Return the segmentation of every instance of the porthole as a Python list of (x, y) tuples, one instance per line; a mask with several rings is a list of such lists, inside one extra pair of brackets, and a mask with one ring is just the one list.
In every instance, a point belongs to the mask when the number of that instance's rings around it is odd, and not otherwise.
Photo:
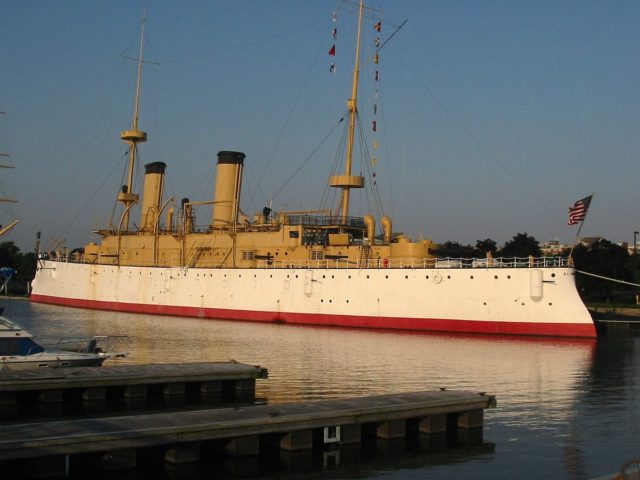
[[(408, 279), (408, 275), (405, 275), (405, 279)], [(388, 276), (385, 277), (388, 278)]]
[(549, 306), (552, 306), (552, 302), (549, 302)]
[(496, 275), (495, 274), (494, 279), (498, 279), (498, 276)]
[(472, 275), (470, 275), (470, 279), (474, 279), (474, 276)]
[(428, 274), (427, 276), (425, 276), (426, 279), (430, 279), (429, 278)]
[(551, 277), (555, 277), (556, 275), (557, 274), (553, 273), (552, 272)]
[(371, 277), (368, 275), (365, 277), (368, 279)]
[(485, 302), (483, 302), (483, 305), (485, 306), (488, 304)]
[(447, 279), (450, 279), (452, 277), (449, 275), (447, 275)]
[(510, 279), (512, 277), (509, 275), (507, 275), (507, 279)]

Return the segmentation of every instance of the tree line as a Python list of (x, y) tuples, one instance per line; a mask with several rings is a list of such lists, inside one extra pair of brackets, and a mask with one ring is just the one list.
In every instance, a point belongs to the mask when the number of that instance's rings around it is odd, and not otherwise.
[[(577, 270), (632, 283), (640, 283), (640, 255), (630, 255), (626, 247), (617, 245), (606, 239), (600, 239), (587, 245), (580, 244), (575, 247), (572, 253), (574, 265)], [(532, 236), (525, 233), (519, 233), (499, 248), (496, 241), (489, 239), (477, 240), (474, 246), (461, 244), (455, 241), (445, 241), (430, 252), (440, 257), (463, 258), (486, 258), (489, 251), (494, 258), (503, 257), (541, 257), (542, 253), (539, 242)], [(627, 303), (636, 303), (636, 295), (640, 294), (640, 288), (630, 285), (624, 285), (593, 277), (580, 274), (575, 276), (579, 293), (586, 302)], [(11, 241), (0, 242), (0, 267), (9, 268), (16, 271), (10, 284), (10, 293), (26, 293), (26, 284), (34, 278), (37, 258), (34, 252), (24, 253)], [(569, 253), (568, 249), (560, 254), (566, 257)]]
[[(618, 245), (606, 239), (602, 238), (589, 244), (577, 244), (571, 253), (569, 247), (561, 252), (561, 257), (571, 254), (575, 268), (579, 271), (633, 283), (640, 284), (640, 255), (629, 254), (627, 247)], [(463, 245), (455, 241), (446, 241), (431, 252), (441, 257), (464, 258), (485, 258), (489, 252), (495, 257), (541, 257), (542, 253), (539, 242), (532, 236), (525, 233), (518, 233), (499, 249), (496, 241), (489, 239), (477, 240), (475, 245)], [(636, 303), (636, 296), (640, 294), (640, 288), (593, 277), (578, 273), (576, 277), (576, 284), (583, 301), (591, 303), (616, 303), (627, 304)]]
[(28, 252), (24, 253), (20, 251), (20, 248), (11, 241), (0, 242), (0, 268), (5, 268), (14, 270), (15, 272), (9, 285), (9, 293), (20, 294), (26, 293), (27, 289), (27, 283), (31, 281), (35, 277), (36, 267), (36, 256), (35, 252)]
[(542, 255), (539, 243), (534, 237), (524, 233), (518, 233), (510, 240), (505, 243), (502, 248), (498, 248), (497, 242), (491, 239), (477, 240), (475, 246), (469, 245), (462, 245), (458, 242), (454, 241), (447, 241), (441, 244), (435, 249), (430, 252), (441, 257), (464, 258), (485, 258), (489, 252), (494, 257), (527, 257), (531, 255), (537, 257)]

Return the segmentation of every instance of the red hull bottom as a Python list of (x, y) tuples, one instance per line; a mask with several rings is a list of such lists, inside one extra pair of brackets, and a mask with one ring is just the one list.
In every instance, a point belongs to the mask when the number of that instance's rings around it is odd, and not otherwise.
[(305, 313), (238, 310), (161, 305), (152, 305), (64, 298), (33, 294), (30, 299), (35, 302), (75, 307), (125, 312), (221, 319), (324, 326), (337, 326), (346, 327), (451, 332), (468, 333), (526, 335), (565, 337), (579, 337), (596, 338), (596, 330), (594, 324), (483, 321), (428, 318), (415, 318), (319, 314)]

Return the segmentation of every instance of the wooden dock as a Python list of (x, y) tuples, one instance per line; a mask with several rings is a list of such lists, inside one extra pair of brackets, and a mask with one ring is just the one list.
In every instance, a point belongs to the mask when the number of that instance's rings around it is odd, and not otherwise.
[(599, 334), (617, 333), (636, 334), (640, 333), (640, 309), (624, 308), (588, 307)]
[(207, 362), (201, 363), (159, 364), (141, 365), (125, 365), (101, 367), (38, 369), (18, 371), (3, 371), (0, 375), (0, 411), (26, 403), (58, 403), (76, 401), (100, 402), (110, 397), (141, 398), (157, 395), (172, 397), (184, 396), (186, 392), (196, 390), (204, 396), (230, 393), (233, 399), (238, 396), (255, 398), (255, 380), (267, 378), (268, 373), (266, 368), (234, 362)]
[(640, 319), (633, 317), (605, 317), (594, 320), (599, 333), (613, 333), (640, 334)]
[(136, 468), (136, 458), (143, 457), (145, 451), (162, 449), (164, 461), (172, 465), (196, 462), (203, 456), (222, 454), (232, 457), (255, 456), (265, 448), (298, 451), (360, 443), (367, 436), (390, 440), (404, 437), (409, 430), (431, 435), (448, 433), (452, 430), (467, 430), (482, 431), (484, 409), (495, 406), (495, 397), (482, 393), (462, 391), (427, 391), (380, 396), (206, 410), (6, 425), (0, 438), (0, 472), (19, 459), (48, 458), (67, 474), (73, 469), (76, 461), (108, 455), (110, 461), (126, 468)]

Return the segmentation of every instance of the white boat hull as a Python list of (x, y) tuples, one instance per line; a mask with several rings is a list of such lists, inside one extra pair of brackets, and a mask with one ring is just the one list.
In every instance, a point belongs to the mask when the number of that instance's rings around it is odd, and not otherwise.
[(85, 354), (73, 352), (59, 352), (45, 351), (45, 352), (29, 355), (19, 355), (0, 357), (0, 372), (5, 371), (29, 370), (33, 369), (73, 367), (100, 367), (108, 357), (91, 354)]
[(40, 263), (33, 285), (31, 299), (38, 302), (98, 309), (223, 319), (337, 326), (460, 332), (596, 337), (595, 326), (575, 287), (574, 270), (568, 267), (531, 269), (495, 267), (466, 269), (420, 268), (340, 269), (305, 268), (205, 269), (200, 268), (122, 267), (45, 260)]

